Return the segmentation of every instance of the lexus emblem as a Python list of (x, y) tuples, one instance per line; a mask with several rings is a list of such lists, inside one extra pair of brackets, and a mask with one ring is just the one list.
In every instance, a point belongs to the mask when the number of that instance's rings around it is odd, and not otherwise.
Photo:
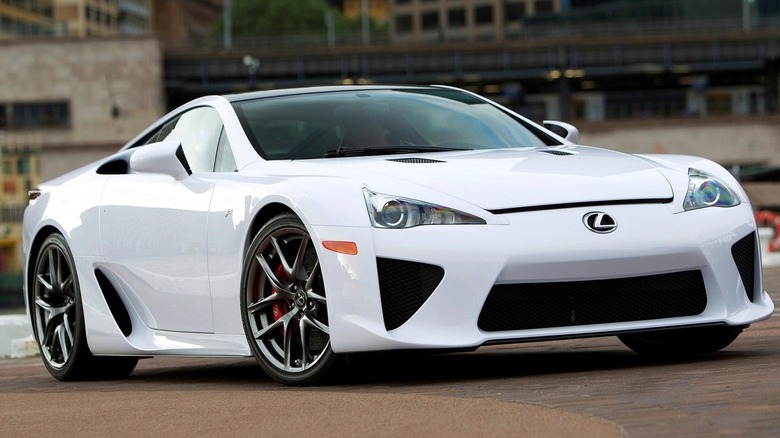
[(583, 224), (591, 231), (601, 234), (606, 234), (615, 231), (617, 227), (617, 223), (613, 217), (603, 212), (591, 212), (583, 215)]

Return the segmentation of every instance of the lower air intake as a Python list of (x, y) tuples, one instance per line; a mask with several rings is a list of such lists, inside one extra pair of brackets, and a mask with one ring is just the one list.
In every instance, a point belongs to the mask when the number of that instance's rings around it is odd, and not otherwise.
[(741, 239), (732, 246), (731, 251), (734, 260), (738, 270), (748, 298), (753, 303), (755, 295), (755, 276), (756, 240), (755, 231)]
[(501, 331), (533, 329), (647, 320), (697, 315), (703, 312), (707, 303), (706, 291), (701, 271), (696, 270), (676, 273), (617, 279), (551, 283), (506, 284), (493, 286), (478, 319), (478, 327), (484, 331)]
[(444, 275), (444, 270), (438, 266), (420, 263), (384, 258), (377, 258), (378, 275), (384, 323), (387, 330), (392, 330), (401, 326), (421, 307), (441, 281)]

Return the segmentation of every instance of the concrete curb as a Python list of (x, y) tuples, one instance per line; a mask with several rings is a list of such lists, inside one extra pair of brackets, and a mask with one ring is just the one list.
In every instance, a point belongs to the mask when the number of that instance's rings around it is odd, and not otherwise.
[(32, 336), (31, 326), (27, 315), (23, 314), (17, 314), (13, 315), (4, 315), (0, 316), (0, 358), (21, 358), (34, 356), (38, 354), (37, 346)]

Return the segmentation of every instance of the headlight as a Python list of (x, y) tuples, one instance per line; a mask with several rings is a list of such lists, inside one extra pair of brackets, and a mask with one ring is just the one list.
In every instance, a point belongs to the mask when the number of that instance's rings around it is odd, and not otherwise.
[(423, 225), (470, 224), (487, 224), (484, 220), (478, 217), (452, 209), (412, 199), (374, 193), (364, 187), (363, 191), (371, 222), (374, 227), (383, 228), (408, 228)]
[(739, 205), (740, 202), (734, 191), (725, 184), (707, 173), (696, 169), (691, 168), (688, 173), (689, 177), (688, 189), (683, 206), (685, 211), (708, 207), (729, 207)]

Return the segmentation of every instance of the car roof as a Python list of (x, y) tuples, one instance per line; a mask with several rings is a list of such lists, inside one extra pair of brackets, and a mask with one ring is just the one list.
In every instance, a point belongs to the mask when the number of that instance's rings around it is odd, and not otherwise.
[(347, 91), (393, 90), (400, 89), (427, 89), (438, 88), (435, 86), (423, 86), (401, 85), (396, 86), (390, 85), (339, 85), (335, 86), (320, 86), (271, 90), (248, 92), (237, 94), (231, 94), (220, 96), (231, 102), (234, 102), (261, 98), (287, 96), (316, 93)]

